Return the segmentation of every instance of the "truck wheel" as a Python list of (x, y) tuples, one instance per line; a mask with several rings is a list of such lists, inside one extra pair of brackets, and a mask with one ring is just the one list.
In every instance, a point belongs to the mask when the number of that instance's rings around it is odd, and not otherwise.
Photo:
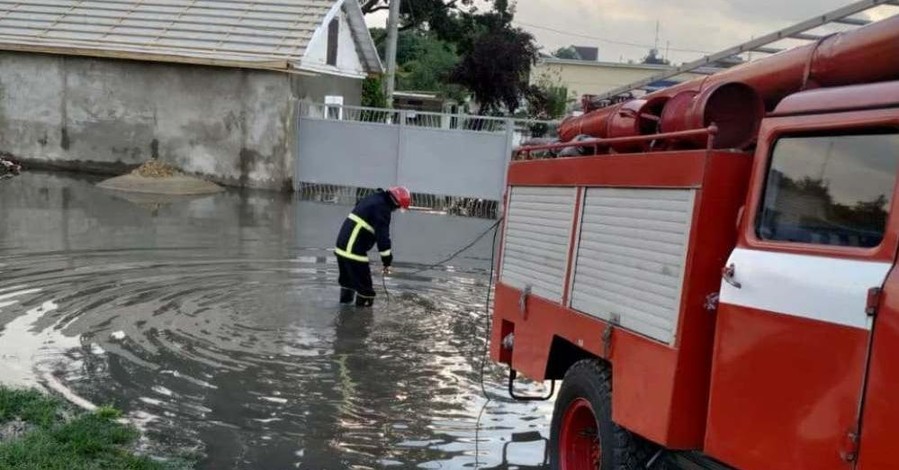
[(611, 419), (611, 398), (612, 394), (611, 373), (609, 368), (594, 360), (583, 360), (576, 363), (567, 371), (555, 402), (550, 435), (550, 454), (551, 468), (555, 470), (627, 470), (640, 468), (647, 456), (647, 447), (641, 439), (615, 424)]

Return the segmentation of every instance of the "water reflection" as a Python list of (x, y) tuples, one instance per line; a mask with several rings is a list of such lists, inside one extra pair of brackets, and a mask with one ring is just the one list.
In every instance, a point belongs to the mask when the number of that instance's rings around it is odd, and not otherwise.
[(348, 207), (299, 201), (273, 193), (230, 192), (199, 198), (168, 200), (134, 200), (95, 188), (90, 179), (48, 174), (28, 174), (0, 183), (0, 375), (6, 383), (43, 384), (85, 403), (118, 405), (148, 431), (150, 445), (197, 452), (203, 468), (542, 468), (550, 404), (516, 403), (504, 398), (502, 369), (488, 368), (486, 389), (498, 398), (489, 403), (478, 426), (478, 416), (485, 403), (478, 380), (485, 327), (484, 306), (490, 247), (486, 239), (447, 269), (406, 276), (482, 233), (493, 221), (411, 213), (396, 215), (397, 274), (385, 282), (393, 295), (368, 312), (337, 306), (336, 265), (328, 249)]

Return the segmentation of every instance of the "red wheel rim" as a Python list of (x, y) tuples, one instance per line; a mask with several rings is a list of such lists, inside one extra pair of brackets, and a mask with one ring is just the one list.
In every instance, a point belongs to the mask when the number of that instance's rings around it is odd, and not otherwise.
[(601, 448), (597, 421), (592, 406), (585, 398), (576, 398), (566, 409), (562, 418), (559, 442), (561, 470), (595, 470), (601, 467)]

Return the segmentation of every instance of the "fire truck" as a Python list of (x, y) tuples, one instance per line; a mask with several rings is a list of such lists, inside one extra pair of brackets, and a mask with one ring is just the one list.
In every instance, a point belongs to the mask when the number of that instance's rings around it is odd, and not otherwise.
[(560, 143), (517, 148), (508, 172), (498, 255), (490, 359), (509, 367), (509, 392), (518, 397), (514, 380), (519, 374), (535, 381), (558, 381), (550, 432), (550, 460), (554, 469), (705, 468), (846, 470), (899, 468), (899, 275), (894, 269), (899, 245), (899, 186), (899, 15), (758, 60), (569, 118), (559, 126)]

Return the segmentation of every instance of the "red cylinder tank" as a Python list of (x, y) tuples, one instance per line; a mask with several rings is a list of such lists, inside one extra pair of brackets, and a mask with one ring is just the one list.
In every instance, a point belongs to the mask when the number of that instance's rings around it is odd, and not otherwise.
[[(606, 119), (607, 127), (605, 131), (605, 137), (612, 138), (654, 134), (660, 131), (659, 126), (662, 113), (668, 98), (659, 96), (647, 99), (636, 99), (614, 106)], [(621, 152), (638, 151), (645, 148), (645, 143), (616, 144), (611, 147), (616, 151)]]
[[(691, 91), (682, 91), (669, 100), (662, 115), (660, 127), (662, 132), (674, 132), (707, 127), (714, 124), (719, 128), (713, 144), (714, 148), (744, 148), (754, 143), (760, 122), (765, 112), (762, 100), (752, 87), (740, 82), (720, 82), (704, 88), (701, 92)], [(690, 140), (694, 146), (703, 146), (707, 143), (705, 137)]]

